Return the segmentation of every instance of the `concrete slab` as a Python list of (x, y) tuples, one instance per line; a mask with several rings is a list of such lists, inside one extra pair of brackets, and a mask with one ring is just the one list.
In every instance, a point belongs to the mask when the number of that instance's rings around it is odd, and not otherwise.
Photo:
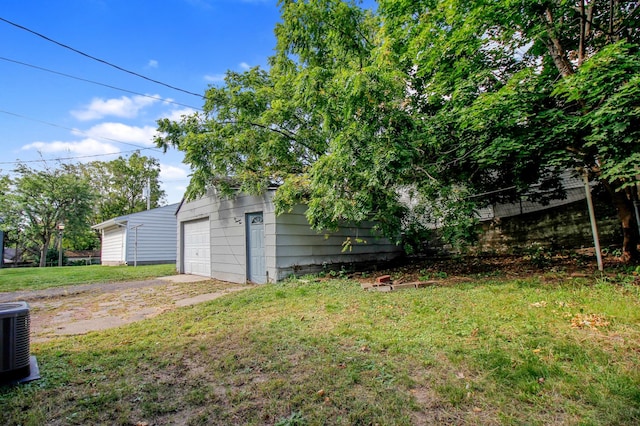
[(198, 295), (194, 297), (187, 298), (178, 300), (174, 303), (179, 307), (188, 306), (208, 301), (214, 300), (225, 295), (230, 293), (247, 289), (248, 287), (235, 287), (233, 288), (229, 288), (223, 291), (219, 292)]
[(157, 279), (160, 280), (179, 283), (198, 282), (205, 281), (213, 279), (209, 277), (195, 275), (185, 274), (177, 274), (179, 275), (174, 275), (162, 277), (158, 277)]

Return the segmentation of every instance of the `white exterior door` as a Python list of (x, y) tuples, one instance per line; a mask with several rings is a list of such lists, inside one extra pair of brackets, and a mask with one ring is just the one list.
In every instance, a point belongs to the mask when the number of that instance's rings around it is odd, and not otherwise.
[(183, 266), (183, 272), (187, 274), (192, 274), (211, 277), (211, 273), (210, 228), (209, 219), (207, 219), (185, 222), (183, 224), (183, 254), (182, 258)]
[(266, 283), (265, 249), (265, 240), (263, 214), (259, 213), (247, 214), (247, 280), (259, 284)]

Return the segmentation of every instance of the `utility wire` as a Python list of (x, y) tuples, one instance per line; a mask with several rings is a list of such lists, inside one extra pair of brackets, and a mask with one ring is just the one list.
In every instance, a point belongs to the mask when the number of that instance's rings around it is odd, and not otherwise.
[(139, 151), (142, 149), (135, 149), (137, 150), (122, 151), (114, 153), (109, 153), (89, 155), (68, 157), (61, 157), (49, 159), (26, 160), (22, 161), (0, 162), (0, 165), (11, 165), (20, 164), (41, 162), (56, 161), (61, 161), (81, 159), (88, 158), (101, 157), (108, 156), (125, 154)]
[(202, 109), (197, 107), (180, 103), (159, 97), (145, 94), (129, 90), (83, 78), (67, 74), (42, 67), (19, 61), (3, 57), (0, 57), (0, 60), (13, 63), (47, 72), (69, 78), (81, 81), (86, 82), (120, 91), (156, 100), (197, 110), (202, 111)]
[[(81, 134), (86, 136), (93, 137), (91, 135), (78, 129), (62, 126), (54, 123), (48, 122), (41, 120), (32, 118), (19, 114), (3, 110), (0, 109), (0, 113), (20, 118), (54, 127), (59, 128)], [(118, 140), (116, 139), (100, 136), (93, 136), (100, 139), (106, 140), (118, 143), (135, 147), (139, 150), (153, 150), (162, 153), (163, 151), (159, 149), (152, 147), (148, 147)]]
[(88, 58), (104, 64), (119, 70), (163, 86), (188, 94), (201, 98), (205, 98), (200, 94), (176, 87), (140, 74), (126, 69), (102, 59), (95, 57), (84, 52), (62, 43), (48, 37), (42, 34), (23, 26), (1, 17), (0, 20), (17, 28), (24, 30), (59, 46), (72, 51)]

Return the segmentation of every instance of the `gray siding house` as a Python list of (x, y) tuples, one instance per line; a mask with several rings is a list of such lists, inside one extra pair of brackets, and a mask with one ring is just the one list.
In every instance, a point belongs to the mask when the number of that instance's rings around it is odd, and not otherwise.
[(101, 259), (101, 265), (124, 265), (174, 263), (176, 259), (176, 218), (175, 214), (179, 203), (169, 205), (141, 212), (114, 218), (93, 226), (92, 228), (101, 231), (102, 236)]
[[(177, 211), (178, 231), (178, 251), (177, 268), (180, 273), (201, 275), (231, 282), (243, 283), (247, 281), (257, 283), (277, 282), (292, 274), (302, 274), (320, 271), (324, 268), (334, 269), (340, 265), (392, 260), (402, 254), (401, 249), (387, 240), (374, 235), (371, 223), (357, 228), (347, 227), (329, 235), (322, 234), (312, 230), (305, 216), (306, 207), (298, 206), (292, 212), (275, 216), (273, 201), (274, 190), (270, 190), (259, 196), (240, 195), (232, 199), (217, 196), (213, 190), (203, 198), (190, 202), (184, 202)], [(352, 250), (342, 251), (343, 245), (347, 237), (363, 239), (367, 244), (353, 244)]]

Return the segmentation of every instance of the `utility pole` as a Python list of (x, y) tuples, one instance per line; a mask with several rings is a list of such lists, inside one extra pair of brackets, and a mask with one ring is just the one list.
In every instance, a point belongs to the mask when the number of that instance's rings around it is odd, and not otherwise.
[(151, 179), (149, 176), (147, 179), (146, 196), (147, 194), (147, 210), (150, 210), (151, 200)]

